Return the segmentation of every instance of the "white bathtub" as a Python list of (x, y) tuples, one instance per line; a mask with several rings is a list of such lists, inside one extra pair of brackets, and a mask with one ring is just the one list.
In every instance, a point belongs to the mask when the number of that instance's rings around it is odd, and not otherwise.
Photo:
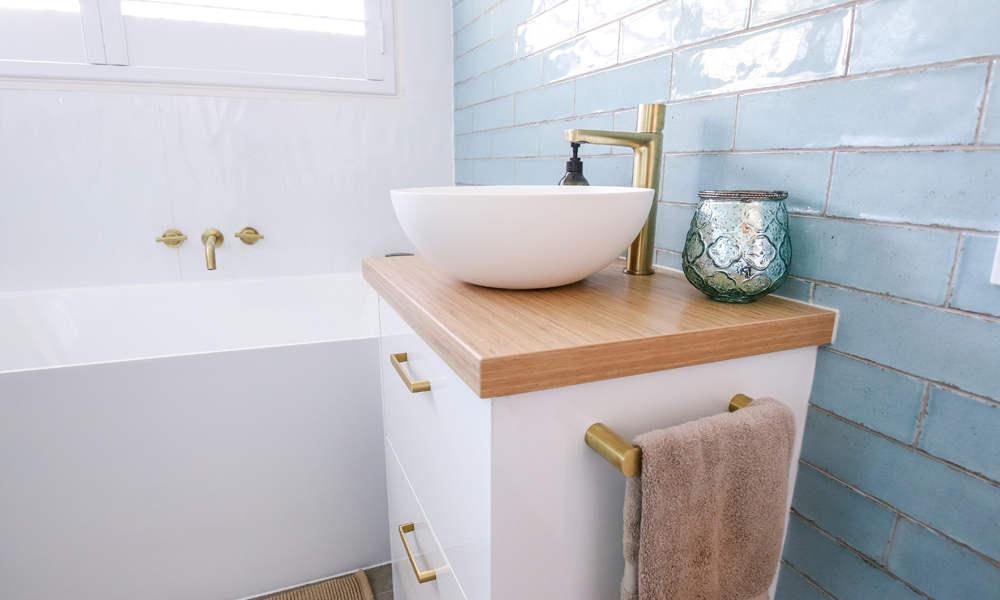
[(357, 274), (247, 281), (114, 287), (0, 295), (0, 599), (32, 600), (37, 598), (236, 600), (388, 561), (387, 518), (379, 381), (376, 296)]

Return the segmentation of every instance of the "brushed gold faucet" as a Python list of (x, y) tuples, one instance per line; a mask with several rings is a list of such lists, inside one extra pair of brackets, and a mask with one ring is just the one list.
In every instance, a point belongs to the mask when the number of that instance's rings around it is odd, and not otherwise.
[(653, 269), (655, 226), (661, 172), (662, 134), (665, 116), (665, 104), (641, 104), (638, 108), (638, 120), (636, 133), (609, 131), (570, 129), (563, 132), (564, 140), (571, 143), (587, 143), (631, 147), (634, 151), (632, 187), (649, 188), (654, 190), (653, 202), (646, 222), (637, 237), (628, 248), (624, 273), (632, 275), (651, 275), (655, 273)]
[(208, 270), (216, 270), (216, 249), (222, 245), (224, 241), (223, 233), (216, 229), (206, 229), (200, 238), (205, 246), (206, 261)]

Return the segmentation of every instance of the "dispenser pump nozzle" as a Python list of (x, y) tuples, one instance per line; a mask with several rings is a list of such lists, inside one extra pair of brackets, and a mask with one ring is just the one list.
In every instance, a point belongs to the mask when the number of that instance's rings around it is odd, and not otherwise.
[(566, 173), (558, 185), (579, 185), (590, 186), (583, 174), (583, 169), (582, 160), (578, 157), (579, 143), (571, 142), (573, 156), (566, 164)]

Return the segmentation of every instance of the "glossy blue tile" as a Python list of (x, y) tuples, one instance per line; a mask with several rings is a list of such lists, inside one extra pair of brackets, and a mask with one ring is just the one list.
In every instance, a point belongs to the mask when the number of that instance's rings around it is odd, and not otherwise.
[(750, 21), (751, 26), (756, 26), (793, 16), (846, 3), (845, 0), (756, 0), (753, 5)]
[(542, 3), (535, 0), (505, 0), (495, 6), (493, 10), (492, 20), (494, 36), (512, 30), (535, 14), (535, 8), (539, 11), (543, 8)]
[(492, 73), (493, 79), (493, 97), (495, 98), (517, 93), (537, 87), (541, 85), (541, 69), (542, 57), (538, 55), (503, 66)]
[(461, 29), (486, 12), (492, 5), (492, 0), (463, 0), (453, 6), (453, 28), (456, 32)]
[(852, 547), (880, 563), (884, 562), (895, 521), (895, 512), (807, 465), (801, 465), (797, 475), (792, 508), (802, 516)]
[(889, 75), (846, 81), (830, 82), (798, 88), (741, 96), (736, 148), (741, 149), (767, 149), (851, 146), (897, 146), (971, 143), (974, 138), (987, 65), (973, 64), (920, 72)]
[(967, 234), (963, 236), (961, 255), (955, 275), (954, 287), (950, 303), (951, 307), (1000, 317), (1000, 287), (990, 284), (989, 280), (998, 242), (998, 235), (983, 235)]
[(942, 536), (904, 517), (899, 523), (893, 544), (893, 549), (888, 569), (936, 600), (952, 600), (993, 599), (1000, 598), (1000, 568)]
[(474, 183), (477, 185), (513, 185), (514, 160), (476, 160), (474, 167)]
[(575, 81), (570, 81), (564, 83), (525, 92), (515, 96), (515, 124), (521, 124), (566, 118), (573, 115)]
[(851, 59), (850, 73), (859, 73), (957, 60), (965, 58), (1000, 54), (1000, 2), (989, 1), (929, 2), (925, 0), (879, 0), (858, 5)]
[(983, 128), (981, 134), (981, 143), (988, 144), (1000, 144), (1000, 77), (996, 76), (997, 70), (1000, 66), (1000, 61), (994, 61), (993, 66), (994, 76), (988, 94), (987, 103), (984, 112)]
[[(805, 278), (835, 283), (868, 291), (941, 305), (946, 299), (951, 271), (958, 242), (958, 233), (890, 226), (871, 225), (856, 222), (791, 216), (789, 224), (793, 253), (790, 274)], [(912, 268), (899, 268), (902, 264), (912, 265)]]
[(463, 55), (491, 39), (492, 35), (491, 18), (489, 12), (471, 23), (464, 28), (456, 32), (454, 44), (454, 55), (457, 57)]
[(682, 254), (675, 252), (659, 249), (655, 253), (655, 263), (656, 265), (672, 269), (678, 271), (682, 271)]
[(841, 309), (838, 333), (834, 348), (904, 371), (946, 383), (967, 391), (996, 399), (1000, 397), (1000, 380), (981, 367), (984, 356), (1000, 356), (1000, 323), (850, 291), (818, 285), (814, 297), (815, 304)]
[(830, 600), (831, 596), (828, 595), (808, 581), (791, 568), (784, 564), (782, 564), (779, 570), (777, 586), (775, 596), (775, 600)]
[(514, 60), (514, 36), (512, 32), (508, 33), (494, 39), (476, 49), (472, 52), (474, 63), (474, 74), (478, 75), (497, 68)]
[(465, 109), (454, 111), (454, 134), (459, 135), (473, 132), (472, 131), (472, 108)]
[(788, 278), (782, 286), (772, 294), (774, 295), (801, 301), (807, 303), (810, 299), (812, 286), (809, 282), (792, 278)]
[(927, 452), (1000, 482), (1000, 406), (933, 386), (918, 446)]
[[(584, 168), (585, 175), (591, 185), (616, 186), (630, 186), (632, 177), (632, 157), (616, 156), (602, 156), (600, 157), (591, 157), (586, 160)], [(563, 172), (558, 176), (561, 180)]]
[[(896, 508), (900, 511), (993, 558), (1000, 557), (1000, 489), (901, 445), (881, 438), (816, 410), (810, 409), (803, 440), (802, 459)], [(796, 555), (786, 550), (786, 559)], [(835, 594), (837, 590), (826, 588)]]
[(746, 0), (680, 0), (662, 4), (622, 20), (621, 62), (631, 60), (744, 29), (750, 1)]
[[(613, 115), (609, 114), (600, 115), (542, 124), (540, 130), (540, 156), (554, 156), (569, 157), (571, 153), (571, 147), (563, 138), (563, 131), (567, 129), (587, 129), (608, 130), (613, 128)], [(582, 144), (579, 151), (579, 155), (609, 154), (609, 146)], [(587, 164), (585, 160), (584, 165), (585, 177)]]
[(518, 26), (516, 30), (517, 42), (517, 56), (522, 57), (545, 49), (560, 43), (572, 37), (577, 34), (578, 14), (578, 0), (566, 0), (554, 8), (542, 13), (523, 24)]
[(803, 153), (730, 154), (665, 156), (663, 168), (663, 202), (697, 202), (699, 190), (722, 189), (774, 189), (787, 191), (789, 196), (785, 203), (789, 212), (804, 214), (820, 214), (825, 204), (826, 189), (832, 157), (830, 153)]
[(697, 46), (678, 52), (673, 75), (673, 99), (680, 99), (815, 80), (842, 75), (845, 69), (850, 27), (850, 11), (845, 9), (823, 14), (803, 21), (799, 21), (701, 46)]
[(481, 131), (514, 125), (513, 124), (514, 110), (514, 97), (506, 97), (477, 105), (472, 107), (473, 113), (473, 131)]
[(614, 65), (617, 61), (619, 27), (616, 22), (572, 39), (545, 52), (543, 60), (543, 83), (551, 83)]
[(470, 185), (474, 183), (474, 161), (470, 160), (455, 160), (455, 183)]
[(490, 155), (491, 135), (487, 132), (462, 135), (455, 136), (455, 155), (456, 159), (488, 158)]
[(828, 214), (860, 219), (992, 230), (1000, 229), (1000, 204), (995, 193), (1000, 187), (1000, 151), (936, 151), (932, 152), (913, 152), (841, 153), (837, 155), (832, 182)]
[(685, 240), (695, 211), (695, 205), (677, 205), (660, 203), (657, 212), (655, 238), (655, 247), (678, 252), (683, 252)]
[(455, 59), (453, 69), (454, 83), (458, 83), (467, 80), (475, 75), (474, 70), (473, 53), (469, 53)]
[(810, 402), (820, 407), (905, 443), (912, 443), (916, 436), (918, 420), (927, 386), (921, 381), (826, 351), (819, 351), (816, 370)]
[(634, 108), (643, 103), (651, 103), (666, 102), (669, 97), (669, 83), (671, 68), (671, 57), (668, 55), (578, 78), (577, 83), (576, 114), (581, 115), (627, 108)]
[(541, 159), (515, 160), (514, 182), (518, 185), (556, 185), (565, 173), (565, 160), (558, 158), (545, 158)]
[(580, 0), (580, 6), (579, 21), (581, 30), (587, 30), (602, 24), (610, 22), (628, 14), (641, 9), (656, 2), (658, 0)]
[(539, 139), (539, 129), (537, 125), (498, 130), (493, 132), (492, 143), (492, 154), (493, 158), (510, 157), (529, 157), (538, 155)]
[(735, 132), (736, 98), (732, 96), (723, 98), (676, 104), (668, 104), (665, 112), (664, 137), (664, 152), (683, 152), (729, 150), (732, 146)]
[(880, 570), (870, 565), (858, 556), (821, 532), (793, 515), (789, 522), (783, 557), (790, 564), (838, 598), (845, 599), (912, 600), (925, 600), (902, 583)]
[[(613, 131), (627, 131), (632, 132), (636, 131), (637, 123), (637, 109), (615, 112), (614, 116)], [(633, 150), (628, 147), (612, 147), (612, 154), (618, 154), (633, 155)]]
[(487, 74), (455, 85), (454, 100), (455, 108), (460, 109), (471, 105), (489, 100), (491, 97), (491, 77)]

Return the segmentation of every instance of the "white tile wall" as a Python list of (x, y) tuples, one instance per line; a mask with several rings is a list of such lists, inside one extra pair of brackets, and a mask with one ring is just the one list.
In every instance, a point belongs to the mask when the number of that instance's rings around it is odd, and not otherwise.
[[(395, 221), (388, 192), (395, 187), (451, 184), (454, 180), (452, 89), (451, 7), (448, 0), (397, 0), (402, 99), (392, 100), (333, 97), (315, 101), (30, 90), (0, 90), (0, 292), (191, 280), (245, 278), (358, 271), (363, 257), (413, 249)], [(206, 271), (200, 236), (206, 228), (218, 228), (226, 237), (218, 253), (218, 271)], [(170, 227), (180, 229), (190, 239), (176, 251), (152, 241)], [(240, 243), (232, 234), (249, 225), (264, 233), (265, 240), (251, 247)]]

